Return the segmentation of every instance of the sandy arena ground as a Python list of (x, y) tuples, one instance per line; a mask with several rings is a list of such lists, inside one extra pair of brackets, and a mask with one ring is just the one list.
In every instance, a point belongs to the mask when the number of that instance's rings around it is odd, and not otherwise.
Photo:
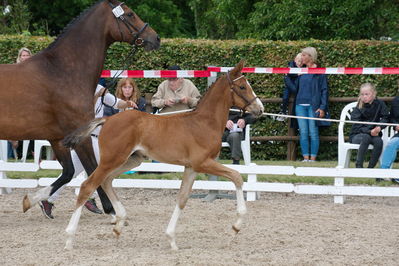
[(112, 233), (109, 216), (93, 214), (84, 209), (73, 251), (64, 251), (65, 237), (64, 231), (71, 216), (75, 200), (73, 190), (68, 188), (56, 204), (54, 220), (45, 219), (38, 205), (23, 214), (21, 203), (24, 194), (37, 190), (16, 189), (9, 195), (0, 195), (0, 237), (0, 265), (399, 265), (399, 198), (349, 197), (344, 205), (333, 205), (331, 196), (307, 196), (278, 193), (263, 193), (260, 200), (247, 203), (248, 214), (241, 232), (234, 237), (231, 228), (236, 216), (235, 200), (223, 199), (209, 203), (196, 199), (190, 199), (179, 221), (177, 229), (177, 241), (180, 251), (171, 251), (164, 232), (174, 208), (177, 190), (167, 190), (116, 189), (128, 213), (128, 225), (124, 227), (121, 237), (117, 240)]

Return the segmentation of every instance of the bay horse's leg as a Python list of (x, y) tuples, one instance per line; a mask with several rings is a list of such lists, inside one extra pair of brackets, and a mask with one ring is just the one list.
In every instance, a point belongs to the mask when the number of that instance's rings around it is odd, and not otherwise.
[(32, 194), (28, 194), (24, 196), (23, 203), (23, 212), (25, 212), (29, 209), (34, 205), (40, 201), (48, 199), (51, 195), (65, 184), (69, 183), (74, 175), (75, 170), (71, 158), (70, 149), (63, 146), (60, 140), (55, 141), (50, 141), (53, 150), (56, 156), (58, 161), (59, 161), (63, 168), (62, 173), (57, 179), (54, 183), (47, 187), (43, 188)]
[(176, 243), (176, 239), (175, 234), (177, 222), (182, 211), (186, 204), (194, 182), (195, 178), (197, 174), (192, 168), (186, 167), (185, 168), (180, 189), (179, 191), (177, 203), (169, 223), (166, 231), (172, 250), (178, 250)]
[(237, 208), (238, 218), (236, 222), (232, 227), (237, 234), (241, 228), (243, 218), (247, 211), (243, 191), (243, 180), (239, 172), (230, 168), (226, 167), (212, 159), (207, 159), (201, 165), (194, 167), (195, 171), (214, 175), (219, 176), (223, 176), (231, 180), (235, 184), (236, 188)]
[[(89, 137), (83, 141), (77, 146), (76, 146), (75, 150), (78, 155), (81, 162), (88, 176), (96, 169), (98, 157), (96, 161), (96, 156), (99, 156), (98, 145), (98, 139), (95, 137)], [(115, 212), (112, 205), (106, 194), (101, 186), (96, 188), (104, 210), (105, 214), (111, 214)], [(97, 142), (93, 145), (92, 142)]]

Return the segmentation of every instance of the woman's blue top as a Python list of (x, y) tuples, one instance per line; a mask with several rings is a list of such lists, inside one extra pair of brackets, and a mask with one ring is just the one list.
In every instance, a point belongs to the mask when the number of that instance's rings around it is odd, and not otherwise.
[(298, 93), (296, 99), (296, 103), (297, 105), (304, 104), (312, 104), (312, 84), (313, 74), (304, 74), (299, 76), (299, 82)]

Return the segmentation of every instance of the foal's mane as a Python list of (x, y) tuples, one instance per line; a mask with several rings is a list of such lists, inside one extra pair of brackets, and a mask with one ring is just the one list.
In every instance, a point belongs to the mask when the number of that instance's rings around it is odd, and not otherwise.
[(56, 38), (45, 50), (51, 49), (57, 44), (59, 40), (66, 36), (68, 33), (70, 28), (77, 23), (80, 22), (83, 17), (93, 8), (98, 5), (101, 1), (101, 0), (88, 7), (82, 11), (79, 15), (74, 18), (67, 24)]
[(196, 109), (200, 107), (203, 103), (208, 98), (210, 94), (210, 91), (212, 91), (216, 85), (216, 83), (218, 83), (220, 79), (226, 78), (226, 74), (225, 74), (219, 78), (213, 83), (211, 85), (205, 93), (203, 97), (201, 97), (196, 107)]

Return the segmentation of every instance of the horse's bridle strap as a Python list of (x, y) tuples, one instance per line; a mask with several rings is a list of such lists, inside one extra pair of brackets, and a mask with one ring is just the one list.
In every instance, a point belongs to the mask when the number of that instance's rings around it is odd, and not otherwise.
[[(138, 29), (126, 19), (126, 18), (123, 12), (117, 15), (113, 12), (117, 21), (119, 30), (123, 41), (124, 39), (123, 33), (121, 30), (119, 26), (119, 21), (122, 21), (129, 31), (134, 38), (133, 39), (131, 43), (132, 45), (141, 46), (144, 44), (144, 41), (140, 36), (145, 30), (148, 26), (148, 23), (145, 23), (141, 29)], [(118, 6), (114, 6), (111, 2), (108, 2), (110, 6), (113, 10), (119, 7), (120, 7), (125, 3), (121, 2)]]
[(241, 109), (245, 110), (246, 108), (247, 107), (255, 101), (258, 97), (255, 97), (249, 100), (248, 99), (245, 95), (242, 95), (237, 87), (237, 86), (234, 82), (244, 77), (244, 75), (242, 75), (239, 77), (233, 80), (231, 80), (229, 73), (230, 75), (229, 71), (227, 74), (227, 78), (231, 86), (231, 90), (232, 94), (233, 92), (238, 96), (243, 99), (246, 103), (246, 105)]

